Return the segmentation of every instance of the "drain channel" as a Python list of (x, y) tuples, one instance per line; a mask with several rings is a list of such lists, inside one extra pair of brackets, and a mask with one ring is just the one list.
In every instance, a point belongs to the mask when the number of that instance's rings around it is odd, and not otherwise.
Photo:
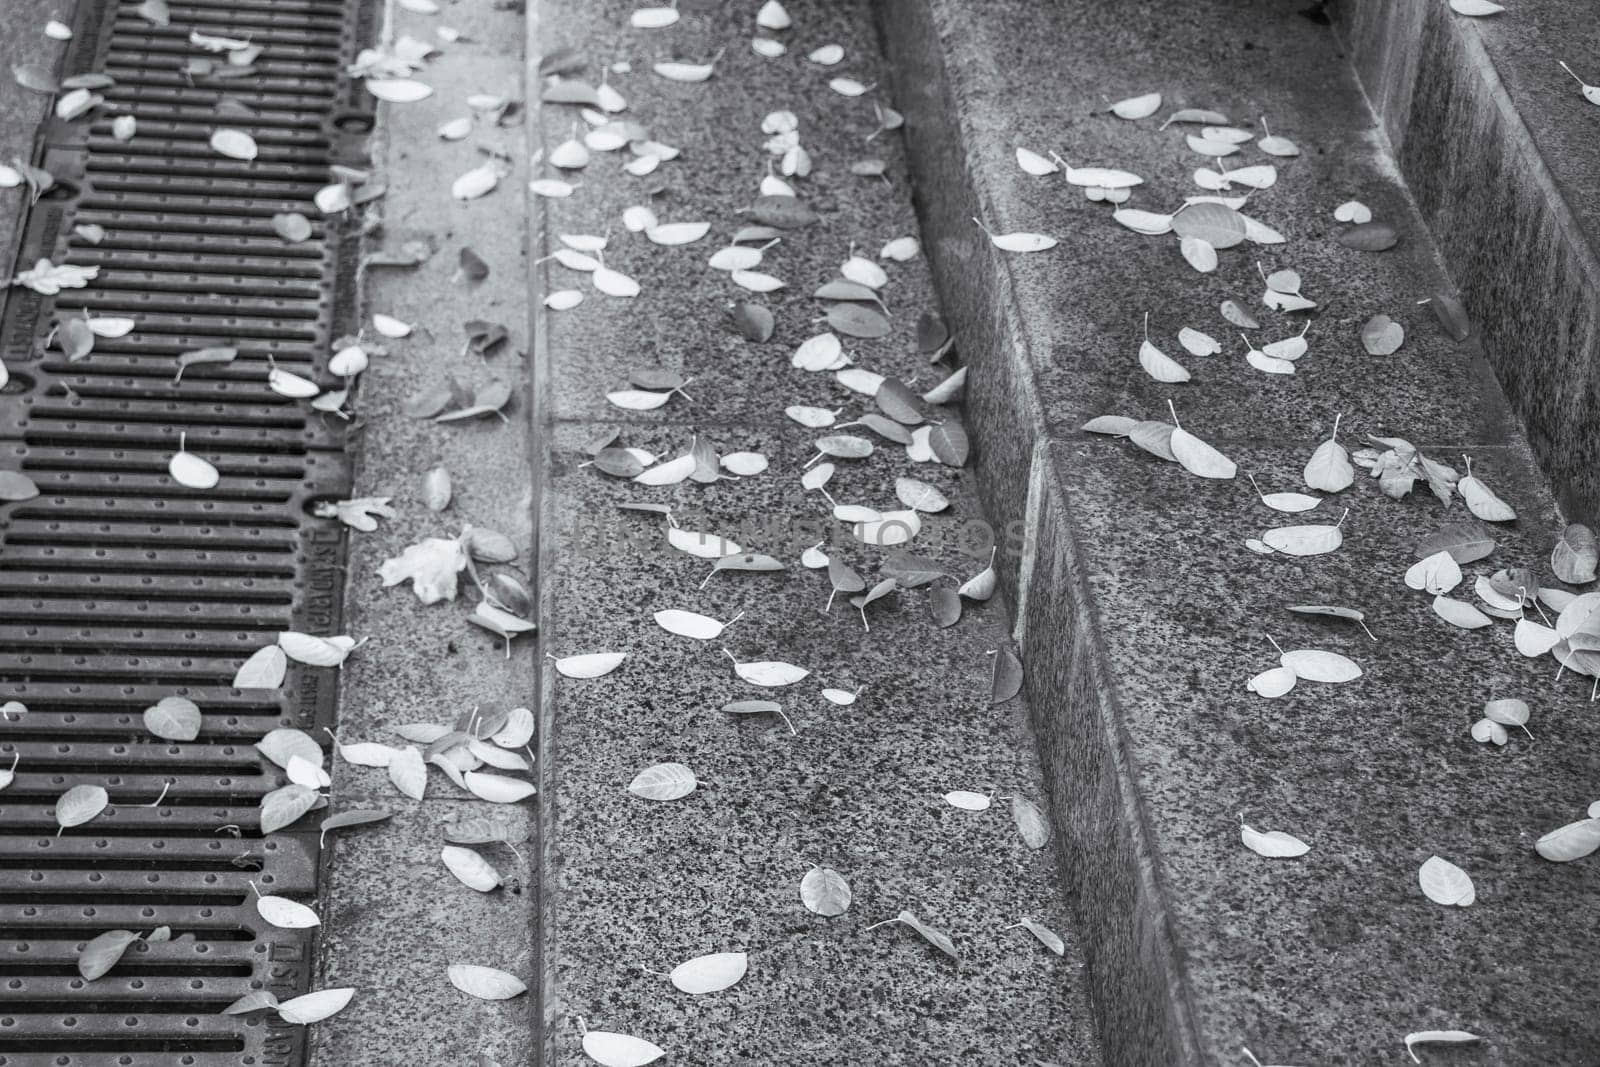
[[(359, 136), (373, 124), (368, 98), (343, 72), (373, 35), (373, 5), (356, 0), (169, 0), (169, 27), (141, 18), (139, 0), (82, 0), (62, 77), (98, 71), (114, 79), (95, 118), (45, 126), (34, 157), (59, 183), (28, 212), (20, 259), (100, 267), (90, 286), (48, 297), (18, 287), (0, 292), (0, 354), (12, 376), (0, 394), (0, 470), (22, 471), (40, 488), (37, 498), (0, 505), (0, 703), (19, 701), (28, 713), (0, 721), (0, 768), (18, 759), (15, 781), (0, 793), (0, 1067), (212, 1067), (303, 1062), (304, 1031), (271, 1018), (224, 1016), (222, 1008), (250, 990), (269, 989), (286, 999), (309, 988), (313, 937), (262, 923), (249, 888), (306, 899), (317, 890), (319, 858), (315, 828), (260, 836), (257, 801), (286, 780), (251, 747), (269, 729), (291, 725), (318, 735), (333, 719), (334, 682), (294, 666), (280, 692), (232, 690), (235, 667), (279, 629), (335, 633), (342, 612), (344, 542), (340, 527), (308, 516), (312, 501), (349, 495), (344, 423), (266, 388), (267, 361), (324, 383), (333, 339), (353, 329), (357, 224), (321, 217), (311, 201), (338, 162), (361, 163)], [(75, 969), (81, 945), (105, 930), (165, 927), (173, 940), (134, 946), (110, 974), (90, 984)], [(92, 356), (74, 363), (47, 341), (57, 323), (85, 313), (137, 320), (127, 337), (97, 340)], [(179, 746), (148, 734), (142, 709), (171, 694), (187, 695), (205, 714), (200, 739)], [(75, 784), (103, 785), (112, 805), (94, 821), (57, 835), (53, 800)], [(174, 484), (165, 467), (181, 434), (223, 474), (218, 487), (200, 493)], [(191, 30), (263, 46), (246, 75), (189, 43)], [(249, 132), (260, 151), (250, 164), (222, 158), (207, 143), (219, 125)], [(239, 350), (234, 363), (193, 367), (174, 383), (177, 354), (219, 344)], [(314, 220), (310, 239), (289, 245), (273, 231), (272, 215), (291, 211)], [(134, 115), (136, 136), (119, 141), (111, 118)], [(189, 65), (208, 55), (217, 64), (210, 74)]]

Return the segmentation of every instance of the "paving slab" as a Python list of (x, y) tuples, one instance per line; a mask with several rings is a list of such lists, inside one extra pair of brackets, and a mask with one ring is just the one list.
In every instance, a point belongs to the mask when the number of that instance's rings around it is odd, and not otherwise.
[[(54, 71), (68, 45), (45, 37), (44, 28), (52, 17), (71, 24), (73, 4), (46, 0), (14, 0), (0, 10), (0, 163), (11, 165), (18, 159), (32, 163), (38, 126), (47, 115), (52, 97), (23, 88), (12, 76), (13, 67), (20, 64), (42, 64)], [(18, 229), (26, 207), (28, 188), (24, 185), (0, 190), (0, 276), (9, 279), (13, 271), (21, 235)], [(0, 293), (0, 307), (5, 302)]]
[[(605, 261), (641, 283), (631, 302), (600, 295), (583, 275), (547, 263), (535, 294), (571, 287), (587, 293), (577, 309), (543, 313), (536, 336), (547, 443), (541, 538), (542, 649), (555, 656), (615, 649), (629, 654), (616, 673), (587, 681), (545, 672), (545, 1064), (579, 1064), (583, 1027), (632, 1033), (666, 1047), (671, 1063), (847, 1062), (1100, 1063), (1055, 845), (1028, 848), (1012, 823), (1010, 797), (1039, 798), (1042, 774), (1021, 705), (990, 706), (991, 658), (1011, 628), (1003, 600), (975, 605), (948, 631), (932, 624), (925, 589), (902, 590), (867, 608), (872, 632), (841, 598), (827, 615), (828, 578), (797, 563), (804, 549), (822, 541), (872, 579), (884, 552), (859, 545), (798, 480), (818, 436), (783, 417), (789, 403), (845, 408), (841, 421), (870, 408), (827, 375), (794, 371), (788, 358), (823, 308), (809, 296), (855, 248), (872, 259), (886, 240), (915, 233), (904, 160), (896, 135), (873, 137), (872, 96), (850, 100), (826, 88), (835, 76), (880, 83), (886, 76), (867, 3), (791, 2), (786, 56), (769, 60), (751, 52), (754, 7), (746, 3), (685, 4), (678, 24), (660, 32), (629, 29), (630, 2), (537, 4), (537, 42), (546, 54), (573, 48), (597, 82), (602, 62), (627, 61), (630, 71), (605, 75), (652, 135), (684, 153), (641, 180), (604, 155), (566, 178), (580, 186), (571, 198), (540, 202), (544, 255), (563, 233), (610, 234)], [(823, 221), (774, 245), (762, 267), (789, 283), (776, 294), (753, 298), (704, 265), (737, 228), (768, 167), (761, 119), (779, 108), (793, 109), (816, 169), (794, 184)], [(839, 462), (829, 489), (836, 499), (893, 508), (895, 475), (929, 480), (952, 500), (949, 517), (929, 517), (915, 547), (948, 566), (947, 588), (984, 568), (989, 531), (967, 474), (916, 462), (887, 442), (866, 461)], [(771, 467), (753, 478), (651, 488), (608, 478), (589, 466), (582, 446), (607, 429), (628, 446), (675, 455), (699, 432), (718, 452), (760, 451)], [(912, 345), (917, 315), (934, 305), (925, 262), (887, 263), (891, 337), (850, 347), (862, 366), (930, 385), (940, 377)], [(714, 531), (786, 562), (782, 574), (719, 574), (700, 588), (712, 566), (669, 546), (663, 517), (617, 509), (630, 500), (670, 505), (681, 527)], [(750, 973), (728, 992), (693, 998), (674, 990), (664, 974), (689, 957), (716, 951), (749, 951)], [(603, 399), (637, 366), (672, 366), (696, 380), (657, 412), (623, 412)], [(619, 226), (622, 209), (648, 201), (665, 221), (710, 220), (712, 236), (683, 249), (657, 249)], [(640, 769), (670, 759), (690, 765), (701, 784), (687, 799), (658, 805), (625, 791)], [(828, 920), (805, 910), (797, 887), (815, 863), (843, 872), (855, 895), (849, 912)], [(737, 298), (767, 305), (779, 324), (772, 344), (750, 345), (725, 332), (724, 308)], [(743, 660), (782, 659), (813, 671), (795, 686), (768, 691), (740, 681), (721, 647)], [(718, 640), (702, 643), (661, 630), (650, 616), (661, 609), (692, 610), (724, 621), (744, 613)], [(866, 929), (906, 908), (949, 933), (962, 956), (956, 965), (903, 926)], [(725, 49), (708, 84), (674, 84), (650, 72), (657, 59), (706, 60)], [(541, 118), (545, 155), (573, 133), (574, 109), (546, 105)], [(767, 697), (781, 702), (796, 731), (769, 714), (738, 719), (720, 710), (728, 701)], [(1057, 931), (1067, 944), (1060, 958), (1011, 925), (1026, 915)], [(956, 788), (996, 794), (988, 812), (959, 811), (941, 798)], [(843, 46), (846, 61), (828, 69), (804, 57), (829, 42)], [(850, 162), (883, 159), (888, 181), (851, 174)], [(862, 691), (848, 708), (821, 697), (824, 685)]]
[(1460, 16), (1443, 3), (1347, 1), (1330, 6), (1399, 166), (1482, 337), (1486, 351), (1562, 501), (1574, 514), (1594, 516), (1600, 508), (1600, 444), (1592, 431), (1600, 406), (1600, 330), (1593, 297), (1600, 280), (1600, 199), (1600, 149), (1595, 136), (1600, 113), (1560, 62), (1590, 81), (1600, 81), (1600, 70), (1584, 69), (1595, 60), (1594, 11), (1579, 3), (1519, 5), (1489, 20)]
[[(383, 562), (424, 538), (457, 536), (468, 524), (505, 533), (520, 555), (503, 569), (530, 581), (533, 555), (525, 215), (521, 195), (527, 142), (519, 119), (500, 126), (480, 116), (464, 141), (444, 141), (436, 132), (444, 121), (473, 114), (465, 100), (476, 92), (522, 98), (522, 14), (481, 4), (460, 4), (433, 18), (392, 6), (384, 40), (406, 35), (436, 43), (440, 51), (417, 76), (435, 91), (423, 102), (380, 106), (371, 164), (388, 191), (368, 212), (371, 234), (361, 274), (364, 338), (387, 352), (372, 357), (353, 400), (354, 496), (387, 497), (396, 514), (372, 532), (350, 532), (345, 632), (368, 641), (341, 669), (340, 739), (405, 745), (394, 729), (405, 724), (448, 722), (472, 708), (537, 705), (533, 642), (522, 638), (507, 654), (500, 639), (466, 622), (478, 594), (463, 573), (455, 602), (423, 605), (408, 584), (382, 589), (378, 571)], [(315, 1028), (312, 1064), (325, 1067), (410, 1063), (521, 1064), (532, 1056), (535, 993), (500, 1002), (479, 1001), (453, 987), (445, 972), (451, 962), (503, 968), (533, 986), (538, 972), (536, 918), (539, 882), (532, 803), (507, 807), (478, 800), (431, 769), (426, 799), (416, 803), (397, 793), (385, 771), (334, 761), (334, 809), (377, 807), (395, 811), (391, 822), (330, 835), (318, 983), (358, 989), (348, 1008)], [(456, 881), (439, 858), (447, 825), (471, 817), (501, 818), (512, 843), (482, 850), (504, 880), (502, 887), (483, 895)], [(506, 417), (440, 423), (407, 415), (406, 400), (448, 377), (470, 387), (496, 378), (514, 387)], [(449, 194), (455, 176), (484, 162), (482, 148), (503, 152), (511, 169), (503, 187), (482, 200), (460, 201)], [(489, 358), (465, 351), (463, 324), (472, 318), (501, 323), (509, 331), (507, 343)], [(441, 465), (452, 475), (453, 495), (447, 510), (433, 513), (425, 503), (424, 476)], [(368, 265), (403, 253), (412, 242), (426, 242), (434, 254), (415, 268)], [(384, 339), (371, 326), (372, 313), (388, 314), (415, 327), (408, 338)], [(477, 283), (459, 276), (461, 248), (470, 246), (491, 268)], [(435, 32), (440, 25), (455, 28), (462, 39), (446, 44)]]
[[(1467, 572), (1544, 563), (1565, 518), (1476, 338), (1457, 346), (1415, 302), (1454, 285), (1330, 29), (1279, 3), (983, 5), (955, 0), (904, 0), (881, 9), (938, 291), (972, 378), (966, 402), (985, 507), (997, 522), (1025, 518), (1028, 549), (1001, 573), (1021, 598), (1016, 629), (1074, 899), (1079, 906), (1106, 1060), (1121, 1064), (1241, 1063), (1247, 1046), (1265, 1063), (1407, 1063), (1406, 1032), (1458, 1028), (1485, 1035), (1484, 1043), (1421, 1053), (1435, 1063), (1587, 1063), (1600, 1039), (1579, 992), (1593, 931), (1549, 930), (1548, 916), (1585, 910), (1600, 877), (1593, 863), (1557, 867), (1531, 852), (1537, 835), (1583, 815), (1593, 777), (1590, 686), (1512, 649), (1509, 625), (1454, 631), (1400, 581), (1422, 536), (1465, 512), (1420, 492), (1392, 502), (1366, 476), (1307, 517), (1269, 511), (1241, 477), (1254, 472), (1265, 491), (1305, 490), (1299, 471), (1340, 413), (1345, 441), (1368, 433), (1402, 436), (1460, 469), (1462, 452), (1520, 511), (1494, 555)], [(1214, 275), (1191, 271), (1172, 238), (1138, 238), (1060, 178), (1024, 175), (1013, 156), (1017, 146), (1144, 175), (1129, 206), (1169, 212), (1196, 189), (1182, 131), (1155, 129), (1177, 107), (1212, 107), (1259, 131), (1261, 117), (1303, 149), (1244, 209), (1288, 238), (1284, 245), (1225, 251)], [(1241, 364), (1243, 347), (1216, 309), (1230, 295), (1262, 319), (1261, 342), (1298, 331), (1301, 319), (1263, 309), (1257, 259), (1266, 271), (1292, 266), (1322, 306), (1294, 376), (1268, 377)], [(1163, 419), (1171, 398), (1184, 425), (1239, 462), (1240, 479), (1208, 484), (1121, 441), (1078, 432), (1096, 414)], [(1356, 658), (1366, 675), (1345, 687), (1302, 685), (1275, 703), (1249, 693), (1244, 682), (1277, 662), (1267, 632), (1286, 646), (1321, 647)], [(1261, 557), (1243, 544), (1269, 527), (1341, 517), (1347, 543), (1326, 557)], [(1500, 750), (1477, 746), (1467, 731), (1487, 698), (1527, 697), (1548, 728)], [(1335, 242), (1334, 206), (1358, 198), (1402, 235), (1394, 251), (1359, 254)], [(1448, 911), (1421, 895), (1416, 870), (1434, 852), (1474, 872), (1477, 905)], [(1157, 386), (1135, 361), (1147, 309), (1159, 344), (1194, 372), (1190, 384)], [(1313, 845), (1304, 859), (1267, 861), (1240, 844), (1240, 813), (1258, 828), (1288, 830)], [(999, 254), (969, 222), (975, 214), (994, 230), (1046, 232), (1060, 244), (1038, 255)], [(1356, 331), (1380, 310), (1404, 324), (1408, 340), (1393, 357), (1368, 356)], [(1288, 614), (1287, 604), (1322, 602), (1363, 609), (1377, 636)], [(1159, 115), (1132, 123), (1103, 114), (1107, 102), (1155, 90), (1165, 94)], [(1234, 345), (1217, 357), (1188, 357), (1172, 335), (1187, 324)]]

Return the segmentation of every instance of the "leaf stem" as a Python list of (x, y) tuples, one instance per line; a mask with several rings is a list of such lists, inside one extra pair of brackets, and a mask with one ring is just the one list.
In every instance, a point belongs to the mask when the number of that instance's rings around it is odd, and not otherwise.
[(1285, 653), (1282, 648), (1270, 634), (1264, 634), (1266, 638), (1281, 655)]
[(867, 932), (885, 925), (896, 923), (902, 921), (897, 917), (870, 925), (862, 930)]
[(1558, 60), (1558, 65), (1581, 85), (1587, 88), (1588, 86), (1584, 79), (1575, 74), (1569, 66), (1563, 61)]

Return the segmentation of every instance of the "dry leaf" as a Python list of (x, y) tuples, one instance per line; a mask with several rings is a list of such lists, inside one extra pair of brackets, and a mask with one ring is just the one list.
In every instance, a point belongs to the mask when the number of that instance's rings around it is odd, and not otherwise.
[(293, 1024), (310, 1024), (326, 1019), (346, 1007), (355, 993), (354, 988), (339, 988), (315, 991), (280, 1003), (277, 1010), (280, 1018), (285, 1022)]
[(449, 965), (447, 971), (450, 982), (459, 990), (479, 999), (495, 1001), (511, 999), (527, 991), (527, 985), (511, 973), (495, 968), (479, 965), (454, 963)]
[(1260, 832), (1248, 825), (1241, 822), (1241, 840), (1244, 845), (1261, 856), (1272, 858), (1294, 858), (1305, 854), (1310, 851), (1310, 846), (1293, 835), (1279, 831)]
[[(1479, 1036), (1465, 1031), (1452, 1030), (1448, 1031), (1420, 1031), (1407, 1034), (1405, 1038), (1406, 1050), (1416, 1064), (1423, 1062), (1416, 1056), (1413, 1046), (1420, 1043), (1441, 1043), (1450, 1044), (1471, 1043), (1483, 1040)], [(1457, 3), (1466, 3), (1470, 0), (1452, 0), (1452, 6)]]
[(1429, 858), (1419, 869), (1419, 884), (1427, 897), (1437, 903), (1465, 907), (1475, 902), (1475, 889), (1469, 876), (1459, 867), (1436, 855)]
[(678, 965), (670, 972), (669, 979), (676, 988), (685, 993), (700, 995), (716, 992), (732, 987), (744, 977), (748, 969), (748, 955), (743, 952), (726, 952), (699, 956)]
[(109, 795), (103, 787), (96, 785), (80, 784), (70, 788), (57, 798), (54, 807), (55, 818), (60, 828), (64, 829), (82, 825), (97, 817), (109, 805)]
[(624, 1034), (590, 1029), (583, 1036), (582, 1043), (585, 1053), (593, 1060), (604, 1067), (643, 1067), (665, 1055), (665, 1050), (643, 1039)]
[(1011, 804), (1013, 820), (1020, 835), (1027, 846), (1035, 850), (1043, 848), (1050, 838), (1049, 825), (1041, 809), (1033, 801), (1019, 797), (1013, 797)]
[(1294, 688), (1298, 678), (1294, 670), (1286, 666), (1280, 666), (1260, 673), (1251, 678), (1247, 684), (1248, 689), (1265, 698), (1275, 698), (1285, 694)]
[(1596, 579), (1600, 553), (1594, 532), (1586, 525), (1574, 523), (1566, 527), (1551, 554), (1551, 567), (1557, 578), (1570, 584), (1585, 584)]
[(1447, 594), (1462, 581), (1462, 571), (1448, 551), (1439, 551), (1419, 561), (1406, 571), (1405, 580), (1407, 587), (1420, 591), (1425, 590), (1437, 596)]
[(88, 942), (77, 958), (78, 973), (87, 981), (94, 981), (104, 976), (119, 962), (129, 947), (140, 938), (136, 933), (118, 929), (104, 932)]
[(669, 762), (653, 765), (640, 772), (627, 787), (629, 792), (644, 799), (660, 801), (671, 801), (687, 796), (694, 791), (698, 783), (691, 769), (680, 763)]
[(441, 859), (454, 876), (465, 885), (481, 893), (490, 892), (502, 884), (503, 880), (498, 871), (477, 851), (456, 845), (445, 845), (441, 851)]
[(627, 657), (627, 653), (603, 652), (568, 656), (553, 660), (557, 671), (566, 677), (580, 679), (589, 679), (601, 677), (614, 671)]
[(1320, 650), (1299, 649), (1283, 653), (1280, 657), (1281, 664), (1294, 672), (1298, 678), (1309, 681), (1328, 683), (1345, 683), (1361, 677), (1363, 671), (1356, 663), (1340, 654)]
[(1560, 827), (1541, 836), (1535, 843), (1535, 848), (1540, 856), (1553, 862), (1569, 862), (1586, 857), (1600, 848), (1600, 818), (1590, 817)]
[(800, 896), (805, 907), (814, 913), (826, 917), (834, 917), (844, 913), (850, 906), (852, 898), (850, 887), (844, 878), (831, 868), (819, 866), (810, 870), (800, 883)]

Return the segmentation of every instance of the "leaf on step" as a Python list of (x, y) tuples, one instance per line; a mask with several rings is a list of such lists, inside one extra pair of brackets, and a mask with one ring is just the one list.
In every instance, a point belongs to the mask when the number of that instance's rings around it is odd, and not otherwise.
[(1023, 667), (1021, 662), (1008, 646), (1002, 646), (995, 653), (991, 683), (991, 704), (1003, 703), (1015, 697), (1020, 690), (1023, 682)]
[(1363, 672), (1357, 664), (1343, 655), (1322, 650), (1308, 649), (1298, 649), (1283, 653), (1280, 657), (1280, 662), (1283, 666), (1293, 670), (1298, 678), (1309, 681), (1327, 683), (1345, 683), (1361, 677)]
[(1408, 1033), (1405, 1038), (1406, 1050), (1414, 1062), (1419, 1064), (1423, 1062), (1416, 1056), (1413, 1046), (1417, 1044), (1430, 1043), (1456, 1044), (1477, 1042), (1483, 1040), (1479, 1036), (1466, 1031), (1456, 1030), (1443, 1031), (1431, 1030)]
[(1490, 555), (1496, 547), (1494, 540), (1482, 526), (1471, 522), (1449, 523), (1419, 542), (1417, 552), (1419, 556), (1425, 557), (1444, 550), (1459, 564), (1470, 563)]
[(1241, 840), (1244, 845), (1259, 855), (1270, 858), (1294, 858), (1305, 854), (1310, 851), (1310, 846), (1295, 836), (1281, 831), (1260, 832), (1247, 824), (1241, 823)]
[(813, 913), (826, 917), (835, 917), (844, 913), (850, 906), (852, 899), (851, 889), (845, 879), (836, 871), (824, 866), (816, 866), (806, 874), (800, 884), (800, 895), (803, 905)]
[(1370, 221), (1352, 226), (1336, 235), (1336, 239), (1346, 247), (1365, 252), (1379, 252), (1393, 248), (1398, 241), (1398, 233), (1386, 223)]
[(653, 765), (638, 773), (627, 788), (629, 792), (644, 799), (659, 801), (670, 801), (684, 798), (694, 791), (698, 783), (691, 769), (681, 763), (667, 762)]
[(1437, 903), (1449, 906), (1467, 907), (1475, 902), (1475, 889), (1470, 878), (1464, 870), (1434, 854), (1420, 867), (1418, 877), (1420, 886), (1427, 897)]
[(1551, 567), (1557, 578), (1570, 584), (1584, 584), (1594, 581), (1597, 575), (1597, 565), (1600, 561), (1600, 550), (1594, 532), (1584, 524), (1575, 523), (1566, 527), (1551, 553)]
[(582, 1046), (586, 1054), (602, 1067), (643, 1067), (665, 1055), (666, 1051), (649, 1041), (625, 1034), (590, 1029), (583, 1035)]
[(1600, 818), (1591, 817), (1562, 826), (1543, 835), (1536, 841), (1535, 848), (1540, 856), (1552, 862), (1569, 862), (1586, 857), (1600, 848)]
[(1029, 848), (1037, 850), (1043, 848), (1050, 838), (1049, 824), (1039, 806), (1027, 798), (1013, 797), (1011, 804), (1013, 821), (1024, 842)]
[(478, 999), (495, 1001), (511, 999), (528, 991), (526, 984), (509, 972), (495, 968), (473, 964), (453, 963), (448, 966), (447, 971), (450, 982), (459, 990)]
[(676, 988), (683, 992), (696, 995), (718, 992), (736, 985), (748, 971), (748, 954), (744, 952), (724, 952), (698, 956), (678, 965), (670, 972), (669, 979)]

